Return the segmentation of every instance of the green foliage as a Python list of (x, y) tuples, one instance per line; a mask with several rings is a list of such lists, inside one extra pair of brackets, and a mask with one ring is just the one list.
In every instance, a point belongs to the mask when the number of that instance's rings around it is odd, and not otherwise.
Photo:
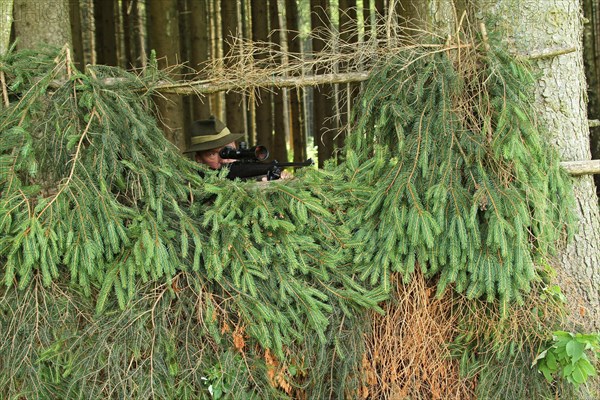
[[(532, 78), (527, 69), (498, 49), (487, 52), (471, 46), (461, 52), (418, 49), (392, 57), (379, 67), (367, 84), (356, 111), (355, 126), (348, 139), (344, 161), (321, 170), (303, 169), (294, 180), (265, 184), (230, 180), (185, 158), (164, 137), (153, 114), (154, 87), (163, 77), (152, 65), (141, 75), (101, 66), (88, 67), (84, 73), (68, 65), (64, 54), (20, 52), (2, 56), (0, 67), (6, 78), (9, 104), (0, 110), (0, 324), (9, 340), (0, 343), (0, 386), (12, 396), (32, 398), (228, 398), (238, 393), (248, 398), (290, 398), (297, 389), (309, 398), (350, 398), (363, 383), (360, 371), (368, 311), (382, 312), (378, 304), (388, 298), (391, 273), (398, 272), (408, 282), (417, 268), (438, 282), (438, 296), (450, 287), (480, 305), (478, 298), (510, 315), (538, 277), (534, 260), (547, 258), (573, 232), (569, 178), (559, 168), (558, 159), (535, 124), (530, 89)], [(505, 334), (490, 334), (483, 342), (456, 342), (465, 364), (482, 362), (475, 356), (483, 344), (493, 344), (489, 354), (506, 354)]]
[(590, 352), (596, 356), (600, 355), (600, 335), (596, 334), (589, 334), (573, 333), (562, 331), (554, 331), (551, 346), (539, 354), (534, 361), (532, 365), (537, 366), (537, 370), (542, 373), (549, 383), (557, 377), (564, 379), (576, 388), (580, 385), (588, 381), (589, 377), (596, 376), (597, 372), (588, 355)]
[(471, 299), (484, 298), (490, 302), (498, 300), (504, 309), (513, 301), (522, 302), (536, 276), (535, 259), (553, 255), (565, 240), (572, 236), (574, 216), (570, 179), (559, 167), (559, 158), (536, 123), (532, 84), (534, 79), (527, 67), (507, 55), (499, 45), (488, 51), (475, 47), (458, 50), (436, 51), (426, 48), (400, 54), (387, 60), (372, 74), (356, 107), (355, 128), (348, 138), (344, 162), (339, 166), (339, 173), (344, 175), (354, 187), (372, 187), (372, 191), (356, 192), (357, 202), (349, 221), (355, 228), (357, 241), (369, 244), (356, 253), (354, 262), (363, 265), (360, 279), (388, 288), (387, 276), (390, 271), (398, 271), (407, 281), (418, 267), (428, 276), (439, 276), (438, 296), (451, 286)]
[[(200, 166), (181, 156), (176, 148), (165, 139), (152, 112), (152, 88), (163, 76), (151, 68), (139, 76), (114, 68), (93, 65), (84, 72), (66, 68), (64, 54), (44, 53), (9, 53), (0, 64), (9, 84), (10, 104), (0, 110), (0, 275), (8, 322), (18, 308), (33, 319), (23, 321), (24, 336), (37, 331), (35, 301), (22, 305), (19, 293), (33, 291), (54, 304), (57, 284), (76, 302), (85, 301), (85, 307), (77, 305), (77, 320), (69, 314), (73, 306), (56, 301), (56, 309), (40, 311), (47, 318), (65, 319), (65, 333), (46, 326), (47, 337), (29, 343), (28, 349), (5, 347), (0, 352), (0, 366), (12, 365), (0, 377), (0, 385), (13, 393), (37, 387), (40, 398), (176, 397), (181, 390), (191, 399), (207, 390), (198, 377), (215, 365), (239, 369), (229, 355), (237, 350), (248, 369), (231, 382), (222, 377), (220, 388), (260, 398), (282, 395), (266, 378), (254, 376), (261, 368), (262, 350), (269, 349), (279, 361), (299, 360), (313, 352), (324, 354), (302, 379), (309, 382), (323, 379), (311, 371), (326, 370), (334, 358), (326, 351), (340, 341), (331, 326), (350, 323), (366, 309), (380, 310), (377, 304), (386, 298), (384, 292), (353, 281), (351, 233), (344, 224), (340, 198), (306, 182), (320, 182), (329, 176), (322, 171), (306, 171), (304, 180), (258, 186), (254, 182), (229, 181), (213, 171), (199, 175)], [(357, 367), (354, 363), (349, 370), (327, 384), (336, 387)], [(178, 314), (178, 321), (157, 319), (158, 312)], [(307, 336), (316, 339), (309, 351), (303, 345)], [(31, 367), (26, 374), (19, 360), (26, 360)], [(9, 335), (18, 338), (21, 331), (11, 330)], [(191, 299), (183, 302), (180, 290)], [(233, 326), (242, 331), (233, 336)]]

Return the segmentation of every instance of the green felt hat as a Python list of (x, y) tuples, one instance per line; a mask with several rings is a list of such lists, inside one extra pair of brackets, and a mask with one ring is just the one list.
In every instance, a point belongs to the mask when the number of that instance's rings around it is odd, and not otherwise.
[(211, 119), (194, 121), (192, 125), (190, 143), (190, 147), (183, 153), (191, 153), (218, 148), (242, 138), (245, 134), (241, 133), (231, 133), (224, 123), (215, 117), (209, 118)]

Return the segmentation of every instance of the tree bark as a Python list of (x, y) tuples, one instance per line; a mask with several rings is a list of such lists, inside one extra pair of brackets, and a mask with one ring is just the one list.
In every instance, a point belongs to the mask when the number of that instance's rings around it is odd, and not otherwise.
[(94, 4), (95, 36), (95, 43), (96, 61), (100, 64), (114, 66), (118, 66), (117, 53), (115, 11), (115, 0), (96, 0)]
[[(334, 147), (333, 142), (336, 134), (334, 116), (335, 118), (335, 109), (333, 101), (333, 91), (331, 85), (323, 85), (315, 88), (313, 94), (313, 130), (315, 143), (317, 146), (318, 162), (319, 166), (323, 166), (323, 163), (332, 156)], [(330, 29), (328, 10), (329, 5), (327, 0), (311, 0), (311, 21), (312, 31), (321, 36), (325, 36)], [(325, 47), (325, 42), (322, 37), (317, 37), (312, 40), (313, 53), (320, 53)], [(320, 75), (323, 71), (316, 70), (315, 73)]]
[[(589, 118), (600, 119), (600, 61), (598, 58), (600, 51), (600, 5), (597, 0), (584, 0), (584, 16), (589, 22), (584, 25), (584, 58), (589, 97), (588, 110)], [(590, 145), (593, 159), (600, 159), (600, 126), (590, 126)], [(600, 175), (596, 175), (594, 178), (597, 190), (597, 194), (600, 199)]]
[(146, 53), (143, 45), (144, 43), (145, 33), (141, 28), (140, 2), (137, 0), (122, 0), (121, 6), (123, 22), (124, 59), (127, 68), (140, 68), (144, 66), (146, 61)]
[(83, 34), (82, 36), (83, 29), (82, 24), (80, 4), (78, 0), (74, 2), (69, 2), (70, 17), (71, 27), (71, 33), (73, 49), (73, 57), (75, 64), (78, 69), (82, 70), (85, 64), (84, 63)]
[[(231, 42), (234, 38), (242, 35), (237, 5), (238, 1), (226, 0), (221, 0), (222, 39), (223, 53), (224, 57), (237, 56), (231, 53)], [(230, 131), (238, 133), (247, 133), (246, 126), (244, 100), (242, 94), (232, 92), (225, 95), (225, 121)]]
[(0, 0), (0, 55), (5, 54), (9, 47), (10, 37), (13, 19), (13, 0)]
[[(177, 0), (163, 0), (159, 1), (150, 1), (148, 5), (150, 46), (156, 51), (159, 69), (171, 68), (170, 73), (176, 78), (180, 72), (180, 68), (175, 66), (181, 62), (180, 50), (179, 19), (177, 4)], [(182, 151), (187, 147), (187, 138), (183, 131), (184, 123), (183, 103), (180, 95), (164, 95), (164, 97), (157, 97), (155, 101), (159, 120), (166, 137)]]
[[(303, 97), (303, 90), (299, 88), (288, 90), (290, 106), (289, 112), (291, 123), (290, 131), (294, 162), (299, 162), (307, 159), (306, 148), (306, 134), (303, 122), (303, 103), (301, 100)], [(287, 3), (286, 13), (286, 17), (288, 48), (290, 54), (301, 54), (301, 40), (299, 34), (299, 20), (298, 7), (297, 2), (293, 1)]]
[[(286, 103), (287, 99), (286, 89), (280, 87), (277, 92), (273, 93), (273, 148), (271, 152), (271, 158), (281, 162), (287, 162), (287, 157), (286, 137), (288, 117), (286, 112), (288, 108)], [(280, 18), (278, 4), (278, 0), (271, 0), (269, 4), (270, 6), (271, 37), (271, 41), (281, 46), (282, 40)], [(279, 63), (285, 63), (285, 60), (281, 59)]]
[[(493, 28), (506, 33), (518, 52), (561, 46), (574, 46), (577, 51), (555, 57), (536, 60), (534, 66), (542, 73), (537, 83), (537, 102), (539, 106), (538, 118), (542, 126), (554, 134), (552, 140), (565, 161), (590, 159), (589, 133), (586, 111), (586, 84), (583, 66), (582, 47), (582, 16), (578, 0), (540, 0), (533, 2), (526, 0), (502, 0), (493, 6), (482, 0), (483, 10), (493, 13), (498, 19), (497, 25)], [(560, 257), (560, 264), (557, 269), (561, 286), (566, 296), (572, 327), (593, 333), (600, 329), (600, 301), (598, 288), (600, 288), (600, 217), (594, 183), (591, 176), (586, 175), (573, 180), (579, 219), (579, 228), (574, 241), (568, 245)]]
[[(339, 118), (340, 130), (336, 138), (336, 148), (343, 148), (344, 142), (348, 132), (352, 107), (360, 89), (360, 85), (348, 83), (344, 85), (335, 85), (338, 92), (339, 112)], [(359, 37), (357, 15), (357, 4), (356, 0), (339, 0), (339, 29), (340, 41), (343, 43), (357, 45)], [(347, 70), (346, 65), (340, 65), (343, 71)]]
[[(257, 144), (263, 145), (272, 150), (273, 148), (273, 112), (271, 91), (264, 89), (257, 89), (256, 93), (257, 97), (255, 103), (255, 123), (256, 129), (255, 131)], [(271, 7), (270, 3), (277, 0), (271, 0), (268, 2), (265, 0), (251, 0), (252, 34), (253, 41), (264, 42), (268, 41), (269, 29), (269, 10)], [(257, 61), (264, 59), (265, 55), (263, 54), (256, 57)]]
[(14, 0), (14, 25), (16, 37), (18, 38), (17, 49), (31, 49), (41, 46), (49, 46), (62, 47), (66, 45), (72, 47), (71, 38), (71, 32), (69, 18), (69, 11), (68, 0)]
[[(191, 15), (190, 32), (191, 30), (190, 62), (192, 67), (196, 70), (201, 70), (205, 67), (210, 55), (210, 28), (208, 23), (209, 19), (209, 12), (208, 3), (201, 1), (191, 1), (190, 9)], [(205, 96), (201, 97), (195, 97), (193, 100), (193, 119), (207, 119), (211, 114), (210, 102), (208, 97)]]

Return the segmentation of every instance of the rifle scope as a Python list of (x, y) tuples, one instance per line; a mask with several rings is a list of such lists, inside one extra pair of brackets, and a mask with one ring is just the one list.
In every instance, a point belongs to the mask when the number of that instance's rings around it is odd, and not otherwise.
[(250, 160), (257, 161), (262, 161), (268, 158), (269, 152), (267, 148), (263, 146), (256, 146), (249, 148), (242, 142), (239, 149), (237, 149), (227, 146), (222, 149), (219, 153), (219, 156), (223, 159)]

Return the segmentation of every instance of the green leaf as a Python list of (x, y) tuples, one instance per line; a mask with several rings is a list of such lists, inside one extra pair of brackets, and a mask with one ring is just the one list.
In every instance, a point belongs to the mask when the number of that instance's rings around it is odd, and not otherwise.
[(571, 363), (576, 363), (584, 354), (585, 344), (583, 343), (577, 342), (576, 340), (572, 340), (567, 343), (566, 347), (566, 351), (567, 355), (569, 355), (571, 359)]

